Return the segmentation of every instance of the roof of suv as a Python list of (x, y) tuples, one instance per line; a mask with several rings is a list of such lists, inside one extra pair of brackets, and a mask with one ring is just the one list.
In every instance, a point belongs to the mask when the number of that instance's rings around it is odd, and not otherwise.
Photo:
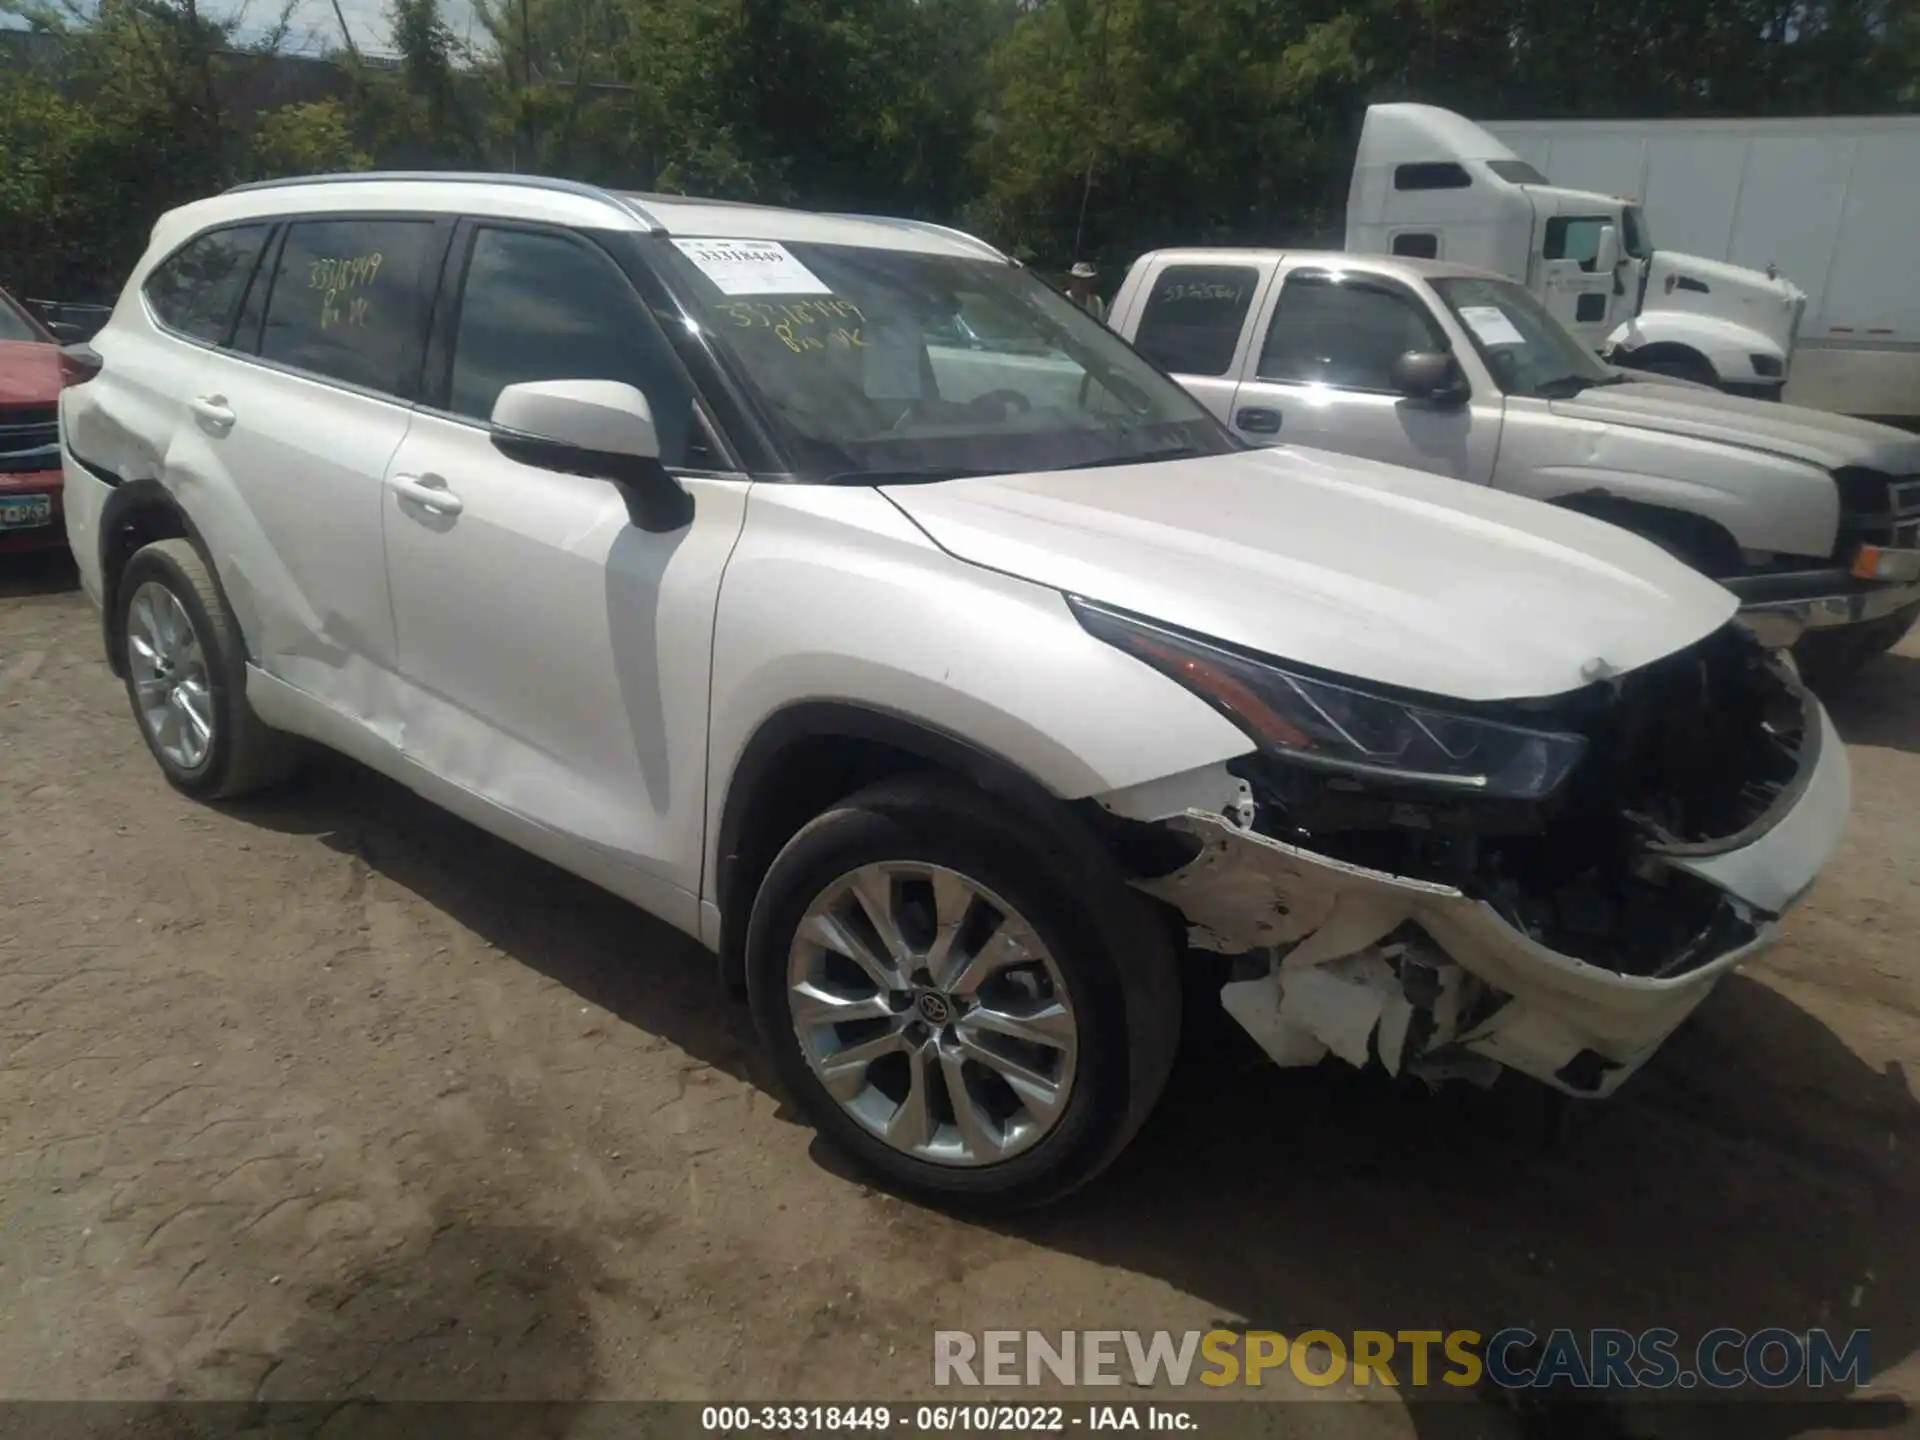
[(635, 232), (693, 237), (807, 242), (914, 251), (1011, 262), (992, 245), (962, 232), (915, 220), (816, 213), (738, 202), (620, 191), (563, 179), (523, 175), (443, 172), (360, 172), (249, 183), (167, 213), (156, 227), (154, 240), (170, 244), (210, 225), (261, 217), (346, 210), (477, 214)]
[(1155, 260), (1200, 264), (1285, 259), (1322, 265), (1330, 269), (1353, 268), (1403, 278), (1488, 278), (1494, 272), (1450, 262), (1409, 257), (1287, 247), (1179, 247), (1148, 252), (1133, 263), (1136, 267)]

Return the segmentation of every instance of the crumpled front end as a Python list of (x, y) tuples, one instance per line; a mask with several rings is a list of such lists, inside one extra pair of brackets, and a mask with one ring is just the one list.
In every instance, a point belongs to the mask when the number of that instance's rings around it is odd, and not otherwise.
[(1651, 666), (1554, 701), (1528, 702), (1538, 716), (1587, 736), (1588, 752), (1566, 786), (1545, 803), (1428, 792), (1415, 785), (1298, 766), (1266, 751), (1102, 799), (1108, 811), (1179, 841), (1179, 862), (1135, 878), (1136, 886), (1180, 909), (1195, 947), (1238, 957), (1222, 1004), (1278, 1064), (1313, 1064), (1328, 1054), (1434, 1080), (1457, 1076), (1486, 1081), (1504, 1065), (1577, 1096), (1607, 1095), (1639, 1067), (1724, 976), (1776, 939), (1778, 918), (1799, 899), (1838, 847), (1850, 803), (1846, 751), (1824, 710), (1786, 667), (1733, 626)]

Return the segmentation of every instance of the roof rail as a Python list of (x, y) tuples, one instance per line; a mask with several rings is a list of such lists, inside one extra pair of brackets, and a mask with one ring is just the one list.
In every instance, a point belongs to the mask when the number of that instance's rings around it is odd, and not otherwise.
[(601, 201), (636, 217), (656, 233), (666, 228), (634, 196), (587, 183), (553, 177), (507, 173), (443, 171), (360, 171), (259, 180), (231, 186), (223, 193), (232, 194), (326, 183), (385, 182), (418, 183), (479, 183), (521, 186)]
[(1010, 264), (1019, 264), (1002, 251), (976, 236), (956, 228), (921, 220), (896, 217), (859, 214), (838, 214), (831, 218), (844, 219), (899, 227), (940, 235), (964, 242), (992, 258)]

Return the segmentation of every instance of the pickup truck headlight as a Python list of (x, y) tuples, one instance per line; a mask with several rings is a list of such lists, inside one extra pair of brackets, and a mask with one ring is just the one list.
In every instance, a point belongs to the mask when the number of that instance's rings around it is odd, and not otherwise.
[(1069, 606), (1089, 633), (1149, 664), (1211, 704), (1265, 750), (1285, 760), (1324, 769), (1508, 798), (1537, 799), (1549, 795), (1567, 778), (1585, 752), (1585, 736), (1530, 729), (1432, 709), (1258, 661), (1071, 596)]

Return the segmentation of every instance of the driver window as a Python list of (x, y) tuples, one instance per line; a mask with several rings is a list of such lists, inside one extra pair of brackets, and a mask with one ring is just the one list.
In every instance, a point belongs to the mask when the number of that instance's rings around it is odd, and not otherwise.
[(1542, 252), (1544, 260), (1571, 260), (1577, 262), (1583, 271), (1592, 272), (1596, 266), (1601, 230), (1612, 221), (1602, 216), (1577, 217), (1559, 216), (1546, 221)]
[(1395, 360), (1406, 351), (1445, 351), (1449, 347), (1427, 311), (1396, 290), (1374, 281), (1327, 272), (1297, 271), (1287, 277), (1263, 345), (1257, 375), (1262, 380), (1326, 385), (1349, 390), (1395, 393), (1390, 371)]

